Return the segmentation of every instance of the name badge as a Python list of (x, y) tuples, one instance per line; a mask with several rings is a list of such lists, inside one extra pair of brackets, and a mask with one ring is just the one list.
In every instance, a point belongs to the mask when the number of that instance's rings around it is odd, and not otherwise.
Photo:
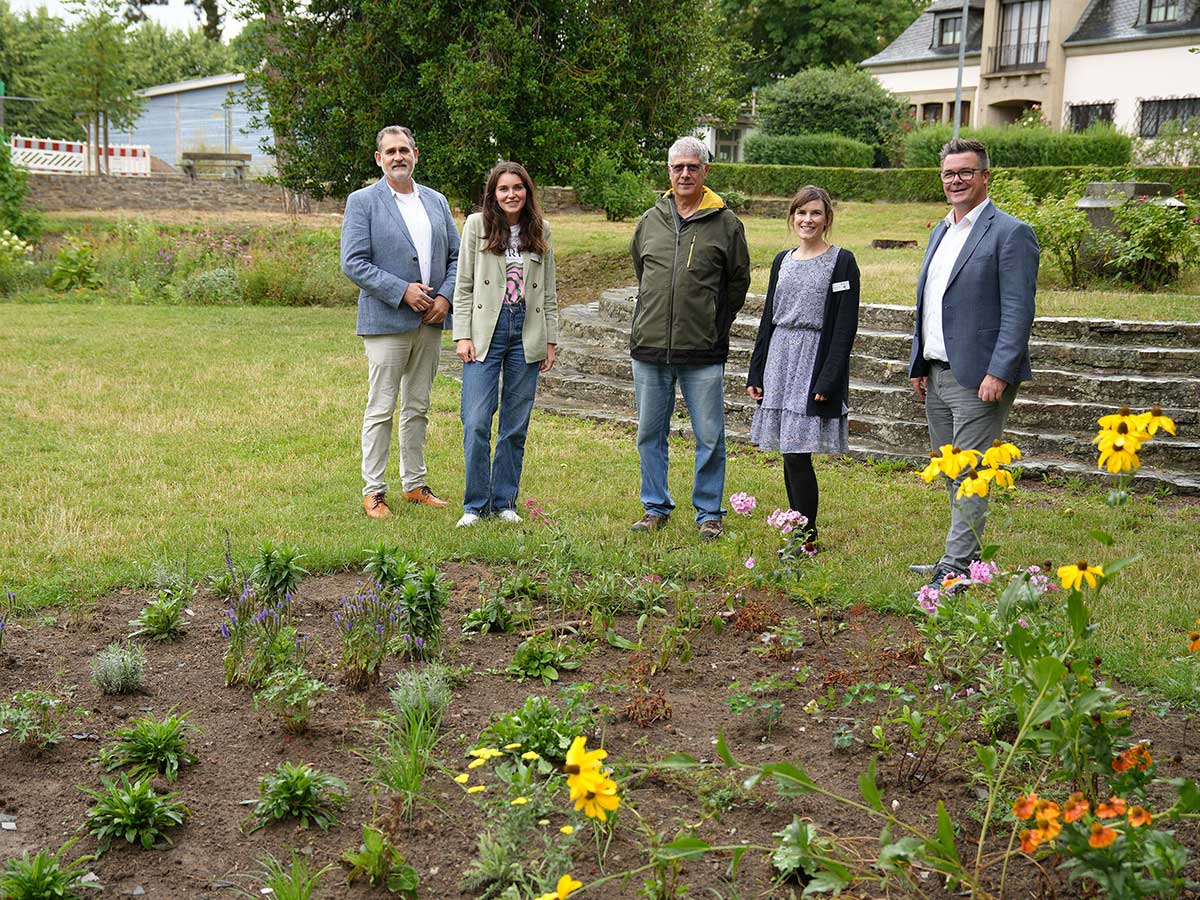
[(832, 291), (837, 292), (845, 291), (850, 289), (850, 281), (843, 281), (841, 282), (832, 283)]

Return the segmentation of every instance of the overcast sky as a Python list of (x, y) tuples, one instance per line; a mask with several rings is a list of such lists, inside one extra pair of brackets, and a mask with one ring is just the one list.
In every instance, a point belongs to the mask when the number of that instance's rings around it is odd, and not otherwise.
[[(183, 29), (192, 30), (200, 27), (200, 21), (196, 16), (193, 8), (185, 5), (184, 0), (170, 0), (166, 6), (145, 6), (148, 17), (171, 29)], [(68, 9), (61, 0), (10, 0), (10, 6), (15, 11), (35, 10), (44, 5), (51, 14), (68, 19)], [(241, 23), (226, 11), (223, 30), (223, 37), (226, 41), (241, 31)]]

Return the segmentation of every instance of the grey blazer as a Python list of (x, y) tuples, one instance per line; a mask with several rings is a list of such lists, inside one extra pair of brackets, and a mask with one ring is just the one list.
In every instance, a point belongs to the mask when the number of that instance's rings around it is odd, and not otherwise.
[[(965, 388), (976, 390), (988, 373), (1011, 385), (1032, 378), (1028, 346), (1035, 309), (1035, 298), (1040, 249), (1032, 229), (1026, 223), (997, 209), (991, 202), (978, 217), (954, 265), (943, 299), (943, 333), (950, 367), (957, 381)], [(922, 317), (925, 285), (930, 260), (948, 228), (944, 220), (935, 227), (928, 245), (917, 286), (916, 322), (910, 361), (910, 377), (921, 377), (929, 374), (929, 363), (923, 356)]]
[[(422, 317), (401, 300), (411, 282), (422, 280), (417, 251), (384, 177), (374, 184), (354, 192), (347, 198), (341, 236), (341, 268), (348, 278), (360, 287), (356, 334), (363, 335), (403, 333), (418, 328)], [(459, 236), (445, 195), (418, 184), (419, 195), (431, 222), (432, 242), (430, 283), (435, 293), (452, 301), (457, 270)], [(449, 315), (442, 327), (452, 327)]]

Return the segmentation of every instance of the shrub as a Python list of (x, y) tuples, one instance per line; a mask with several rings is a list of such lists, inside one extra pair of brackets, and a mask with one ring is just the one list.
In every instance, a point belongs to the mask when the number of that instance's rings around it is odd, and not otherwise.
[(183, 824), (190, 813), (188, 807), (177, 799), (180, 795), (176, 792), (160, 795), (155, 792), (148, 777), (131, 783), (127, 775), (122, 774), (120, 782), (101, 777), (102, 791), (81, 789), (97, 802), (89, 810), (84, 824), (90, 834), (98, 838), (100, 844), (99, 853), (105, 852), (114, 840), (123, 839), (131, 844), (139, 844), (144, 849), (149, 849), (161, 838), (171, 843), (165, 832), (170, 828)]
[(184, 303), (192, 305), (237, 305), (242, 304), (244, 297), (238, 271), (227, 266), (192, 272), (179, 286), (180, 297)]
[(87, 243), (69, 242), (56, 256), (51, 273), (47, 281), (48, 286), (59, 291), (67, 291), (79, 288), (94, 290), (101, 288), (103, 284), (97, 269), (97, 261), (93, 250)]
[(301, 827), (307, 828), (311, 822), (324, 831), (339, 823), (336, 813), (349, 799), (346, 784), (338, 778), (321, 773), (309, 765), (282, 762), (273, 774), (263, 777), (259, 784), (260, 799), (252, 812), (259, 821), (251, 831), (258, 830), (270, 822), (292, 817), (299, 818)]
[(176, 781), (180, 767), (194, 764), (199, 760), (188, 748), (189, 733), (195, 729), (186, 722), (188, 714), (176, 715), (172, 713), (160, 721), (147, 716), (135, 719), (129, 726), (116, 731), (117, 744), (101, 751), (100, 758), (107, 771), (127, 766), (134, 778), (151, 778), (160, 774), (169, 782)]
[(114, 643), (94, 657), (91, 664), (92, 680), (105, 694), (130, 694), (141, 690), (146, 667), (145, 654), (139, 646), (124, 646)]
[(832, 133), (859, 141), (874, 148), (876, 165), (884, 165), (892, 154), (900, 135), (901, 124), (907, 114), (907, 103), (881, 86), (871, 74), (850, 66), (832, 69), (816, 68), (804, 70), (765, 89), (760, 94), (760, 121), (763, 131), (770, 135), (792, 135)]
[(12, 164), (10, 147), (5, 143), (0, 142), (0, 223), (23, 238), (34, 240), (40, 236), (43, 222), (40, 214), (24, 205), (27, 185), (27, 175), (24, 170)]
[(560, 705), (546, 698), (538, 696), (530, 696), (521, 708), (498, 717), (481, 734), (476, 746), (502, 747), (512, 743), (519, 744), (524, 751), (533, 751), (551, 762), (560, 763), (565, 760), (567, 751), (576, 735), (589, 733), (595, 726), (595, 720), (585, 704), (582, 691), (577, 687), (560, 692)]
[(874, 159), (874, 150), (867, 143), (833, 134), (774, 135), (754, 134), (747, 138), (744, 149), (746, 162), (756, 164), (796, 165), (834, 167), (870, 167)]
[(1158, 133), (1153, 139), (1140, 141), (1137, 150), (1137, 156), (1140, 162), (1173, 166), (1193, 166), (1200, 165), (1200, 118), (1192, 117), (1184, 121), (1170, 120), (1163, 124)]
[(8, 703), (0, 706), (0, 726), (9, 729), (14, 740), (24, 749), (40, 752), (52, 748), (61, 742), (63, 735), (61, 730), (65, 713), (65, 699), (52, 691), (28, 690), (13, 694)]
[(619, 167), (617, 162), (605, 153), (601, 153), (592, 158), (589, 167), (578, 174), (574, 180), (577, 193), (582, 205), (604, 209), (608, 221), (618, 221), (639, 216), (657, 201), (657, 194), (645, 179), (637, 173)]
[(256, 707), (260, 704), (271, 706), (283, 721), (284, 730), (290, 733), (302, 733), (308, 728), (312, 705), (318, 697), (330, 690), (321, 679), (310, 677), (303, 668), (287, 668), (273, 673), (267, 677), (262, 688), (254, 697)]
[[(982, 141), (987, 148), (993, 168), (1084, 165), (1115, 166), (1129, 165), (1132, 157), (1132, 139), (1110, 126), (1098, 125), (1081, 132), (1056, 132), (1046, 128), (995, 127), (963, 130), (961, 136)], [(944, 125), (930, 125), (915, 129), (904, 137), (904, 165), (911, 167), (938, 167), (941, 147), (951, 138), (952, 127)]]
[(1170, 283), (1177, 279), (1182, 269), (1200, 263), (1200, 234), (1196, 227), (1200, 210), (1190, 203), (1182, 209), (1155, 203), (1147, 197), (1135, 197), (1114, 210), (1113, 223), (1117, 231), (1115, 246), (1108, 266), (1124, 279), (1132, 281), (1144, 289), (1154, 289)]
[(62, 863), (62, 856), (76, 841), (70, 840), (54, 854), (42, 849), (32, 859), (26, 850), (19, 859), (15, 857), (8, 860), (0, 874), (0, 896), (9, 900), (81, 900), (80, 890), (84, 888), (98, 889), (102, 887), (99, 883), (82, 881), (87, 869), (85, 864), (91, 858), (86, 856), (67, 864)]

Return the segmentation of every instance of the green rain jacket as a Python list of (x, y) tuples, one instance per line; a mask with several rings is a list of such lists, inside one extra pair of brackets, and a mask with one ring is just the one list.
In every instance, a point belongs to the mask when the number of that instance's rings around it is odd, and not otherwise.
[(750, 280), (749, 252), (742, 223), (718, 195), (706, 187), (698, 210), (688, 220), (680, 220), (669, 192), (641, 217), (632, 240), (631, 253), (639, 284), (631, 331), (631, 354), (634, 360), (663, 364), (704, 365), (727, 361), (730, 329), (739, 310), (743, 307)]

